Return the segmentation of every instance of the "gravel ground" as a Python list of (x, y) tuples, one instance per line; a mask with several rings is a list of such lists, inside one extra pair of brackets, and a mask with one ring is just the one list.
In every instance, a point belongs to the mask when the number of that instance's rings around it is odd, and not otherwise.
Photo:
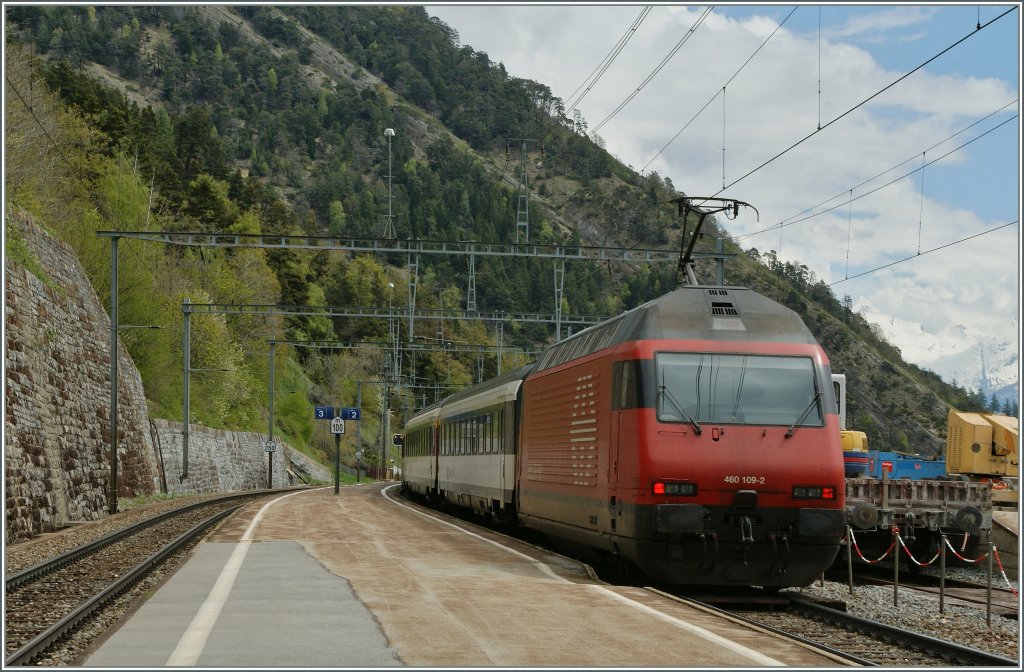
[[(877, 586), (856, 586), (852, 597), (847, 584), (827, 581), (822, 586), (816, 581), (811, 586), (793, 591), (813, 599), (824, 599), (846, 602), (848, 613), (927, 635), (979, 649), (1020, 661), (1020, 625), (1018, 621), (993, 614), (991, 628), (987, 627), (985, 610), (946, 604), (945, 614), (939, 614), (937, 601), (903, 592), (899, 596), (899, 607), (894, 606), (892, 588)], [(969, 570), (949, 569), (946, 577), (978, 582), (978, 574)], [(994, 586), (1005, 587), (1002, 577), (998, 576)], [(1013, 587), (1019, 590), (1015, 581)]]
[(119, 502), (120, 513), (94, 521), (78, 523), (59, 531), (42, 535), (32, 540), (5, 546), (4, 572), (7, 577), (15, 573), (114, 532), (125, 528), (169, 510), (205, 500), (223, 496), (223, 493), (174, 497), (151, 502), (132, 500)]

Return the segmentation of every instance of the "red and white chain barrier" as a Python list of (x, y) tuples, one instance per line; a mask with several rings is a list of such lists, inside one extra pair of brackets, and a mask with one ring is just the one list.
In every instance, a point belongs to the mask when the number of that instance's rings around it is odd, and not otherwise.
[[(898, 543), (903, 549), (908, 558), (916, 565), (920, 567), (927, 567), (934, 563), (941, 555), (941, 546), (933, 558), (927, 562), (922, 563), (916, 559), (902, 538), (898, 526), (891, 526), (890, 530), (893, 537), (893, 541), (885, 552), (876, 559), (872, 560), (865, 557), (857, 544), (852, 528), (848, 528), (848, 536), (860, 559), (869, 564), (876, 564), (888, 557)], [(974, 559), (965, 558), (962, 554), (966, 547), (969, 536), (966, 532), (959, 553), (949, 541), (948, 537), (943, 536), (943, 541), (956, 558), (970, 564), (975, 564), (987, 558), (988, 552)], [(1016, 597), (1020, 597), (1018, 591), (1008, 579), (997, 548), (993, 545), (992, 550), (1003, 579), (1007, 586)], [(845, 543), (848, 539), (844, 538), (841, 543)]]
[[(1004, 568), (997, 548), (993, 545), (992, 547), (993, 553), (1003, 579), (1007, 586), (1013, 593), (1015, 597), (1019, 597), (1018, 591), (1009, 580), (1007, 576)], [(952, 547), (947, 538), (946, 543), (955, 556), (962, 561), (973, 564), (980, 562), (988, 557), (987, 553), (980, 556), (974, 559), (965, 558)], [(961, 550), (966, 547), (966, 540), (965, 538), (964, 546)]]

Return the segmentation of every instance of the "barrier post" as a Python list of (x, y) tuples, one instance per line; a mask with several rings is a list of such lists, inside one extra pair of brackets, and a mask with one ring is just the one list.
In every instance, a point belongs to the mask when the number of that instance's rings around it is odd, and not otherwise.
[(334, 433), (335, 443), (335, 449), (334, 468), (335, 472), (334, 487), (334, 494), (339, 495), (340, 483), (340, 433)]
[(849, 591), (850, 595), (854, 595), (853, 576), (852, 549), (853, 536), (851, 527), (847, 525), (847, 549), (848, 573)]
[(991, 540), (988, 545), (987, 574), (986, 609), (986, 621), (987, 627), (991, 628), (992, 598), (993, 556), (994, 558), (994, 544)]
[(939, 610), (940, 614), (944, 614), (945, 581), (946, 577), (945, 562), (946, 537), (945, 533), (941, 533), (940, 540), (941, 545), (940, 554), (940, 580), (939, 603)]
[(894, 565), (893, 594), (893, 600), (894, 606), (898, 606), (899, 569), (899, 557), (900, 543), (898, 528), (894, 528), (893, 532), (896, 542), (893, 547), (894, 559), (893, 557)]

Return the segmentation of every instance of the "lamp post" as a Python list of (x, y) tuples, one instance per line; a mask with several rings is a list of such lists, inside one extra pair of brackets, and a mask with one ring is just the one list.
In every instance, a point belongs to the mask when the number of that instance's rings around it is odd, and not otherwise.
[(388, 324), (389, 334), (389, 342), (395, 343), (390, 357), (391, 361), (384, 379), (384, 423), (381, 456), (381, 467), (385, 470), (387, 462), (388, 440), (390, 433), (390, 397), (392, 385), (396, 375), (397, 367), (397, 338), (394, 332), (392, 309), (394, 283), (388, 282), (389, 316)]

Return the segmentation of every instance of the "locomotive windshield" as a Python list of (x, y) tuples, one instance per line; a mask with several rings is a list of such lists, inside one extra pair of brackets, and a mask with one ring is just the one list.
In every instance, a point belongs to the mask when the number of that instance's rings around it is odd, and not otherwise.
[(823, 426), (823, 420), (812, 359), (803, 357), (706, 353), (659, 353), (656, 358), (657, 378), (657, 418), (663, 422), (687, 422), (699, 428), (699, 423), (710, 423), (800, 426)]

